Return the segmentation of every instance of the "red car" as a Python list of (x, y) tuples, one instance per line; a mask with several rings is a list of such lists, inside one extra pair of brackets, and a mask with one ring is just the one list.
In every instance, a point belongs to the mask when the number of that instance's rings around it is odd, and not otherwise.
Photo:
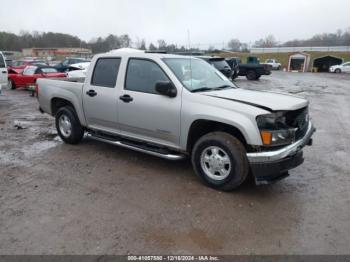
[(9, 71), (8, 78), (8, 84), (10, 89), (14, 89), (18, 87), (24, 87), (29, 88), (27, 87), (33, 86), (38, 78), (51, 78), (66, 77), (66, 73), (62, 73), (58, 72), (56, 68), (48, 66), (27, 66), (23, 71), (10, 69)]
[(43, 65), (49, 65), (43, 60), (16, 60), (18, 61), (13, 61), (11, 64), (11, 66), (8, 66), (8, 70), (15, 69), (13, 70), (19, 71), (17, 70), (22, 70), (26, 67), (32, 65), (38, 66)]

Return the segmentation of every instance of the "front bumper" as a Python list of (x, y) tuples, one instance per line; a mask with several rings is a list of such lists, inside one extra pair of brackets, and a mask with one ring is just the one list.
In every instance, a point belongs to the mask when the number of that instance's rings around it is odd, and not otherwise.
[(272, 151), (261, 152), (247, 153), (248, 160), (250, 163), (252, 173), (254, 176), (257, 184), (267, 184), (283, 178), (289, 175), (287, 171), (303, 163), (303, 159), (302, 148), (306, 145), (312, 145), (312, 140), (311, 138), (316, 129), (313, 126), (311, 122), (309, 122), (308, 129), (304, 137), (292, 144), (278, 150)]

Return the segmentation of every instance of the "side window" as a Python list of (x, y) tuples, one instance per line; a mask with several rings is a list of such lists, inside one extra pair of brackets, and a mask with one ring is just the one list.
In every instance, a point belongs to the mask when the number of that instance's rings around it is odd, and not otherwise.
[(121, 59), (119, 58), (100, 58), (96, 62), (91, 82), (91, 85), (99, 86), (108, 87), (112, 88), (115, 87), (118, 73)]
[(0, 53), (0, 66), (1, 68), (6, 67), (5, 64), (5, 62), (3, 57)]
[(170, 81), (166, 75), (162, 70), (159, 65), (154, 62), (148, 60), (138, 59), (129, 59), (127, 70), (125, 84), (125, 89), (128, 90), (156, 94), (155, 87), (156, 82), (161, 81)]

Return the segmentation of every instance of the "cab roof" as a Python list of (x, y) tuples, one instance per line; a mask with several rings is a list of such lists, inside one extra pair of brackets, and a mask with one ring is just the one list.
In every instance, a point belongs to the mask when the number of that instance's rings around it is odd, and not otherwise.
[(189, 56), (182, 55), (170, 54), (164, 53), (164, 51), (148, 51), (129, 48), (122, 48), (120, 49), (115, 49), (103, 54), (100, 54), (99, 57), (106, 57), (119, 55), (122, 56), (126, 55), (129, 56), (141, 57), (148, 58), (152, 58), (156, 57), (161, 58), (189, 58)]

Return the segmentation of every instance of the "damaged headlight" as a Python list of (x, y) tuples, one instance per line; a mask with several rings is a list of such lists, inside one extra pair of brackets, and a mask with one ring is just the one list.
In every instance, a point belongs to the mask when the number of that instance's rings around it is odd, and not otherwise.
[(277, 146), (289, 144), (293, 143), (295, 140), (295, 133), (297, 129), (288, 127), (286, 123), (286, 118), (284, 112), (277, 112), (271, 114), (261, 115), (256, 118), (257, 124), (259, 129), (263, 144), (266, 146)]

